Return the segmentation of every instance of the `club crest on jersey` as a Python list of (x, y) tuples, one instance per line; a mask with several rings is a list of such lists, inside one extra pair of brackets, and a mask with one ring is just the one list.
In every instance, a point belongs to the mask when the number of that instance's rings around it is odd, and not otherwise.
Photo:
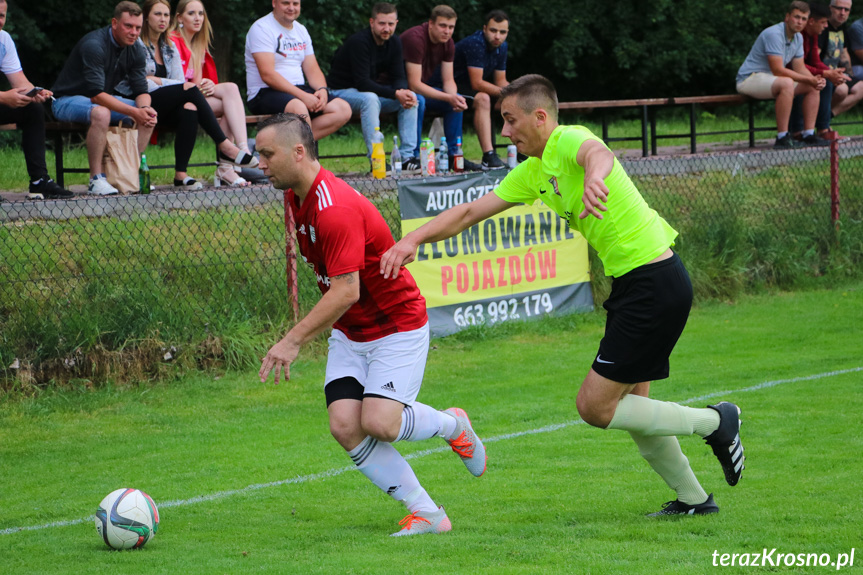
[(553, 185), (554, 191), (555, 194), (562, 197), (559, 191), (558, 182), (556, 176), (552, 176), (549, 180), (549, 182)]
[(311, 241), (314, 244), (316, 241), (316, 234), (315, 229), (314, 227), (310, 225), (309, 230)]

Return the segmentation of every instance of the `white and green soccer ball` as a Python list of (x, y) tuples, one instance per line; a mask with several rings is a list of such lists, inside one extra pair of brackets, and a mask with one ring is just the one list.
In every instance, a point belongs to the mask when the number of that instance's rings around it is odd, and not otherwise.
[(159, 516), (157, 508), (152, 499), (145, 493), (136, 489), (124, 488), (113, 491), (104, 498), (97, 509), (95, 517), (95, 523), (97, 531), (107, 545), (118, 550), (140, 548), (155, 536), (159, 522)]

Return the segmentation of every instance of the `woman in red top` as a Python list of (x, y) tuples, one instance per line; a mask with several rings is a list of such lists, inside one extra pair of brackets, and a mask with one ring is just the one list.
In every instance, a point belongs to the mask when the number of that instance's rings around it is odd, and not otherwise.
[[(185, 79), (196, 84), (204, 95), (228, 138), (236, 143), (237, 147), (249, 154), (244, 105), (237, 85), (230, 82), (219, 83), (214, 61), (209, 51), (213, 35), (212, 28), (203, 5), (199, 0), (180, 0), (177, 6), (171, 35), (180, 53)], [(215, 178), (216, 185), (222, 182), (232, 186), (245, 186), (249, 183), (234, 171), (232, 163), (223, 159), (219, 164)]]

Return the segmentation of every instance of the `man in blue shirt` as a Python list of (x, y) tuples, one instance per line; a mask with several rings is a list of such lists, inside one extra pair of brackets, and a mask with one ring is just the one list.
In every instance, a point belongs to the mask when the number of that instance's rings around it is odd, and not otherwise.
[[(774, 149), (792, 149), (801, 145), (821, 146), (829, 143), (815, 134), (815, 123), (820, 101), (819, 92), (824, 88), (826, 81), (822, 76), (813, 76), (804, 64), (803, 39), (801, 33), (809, 18), (810, 9), (808, 4), (799, 0), (794, 0), (788, 7), (784, 21), (762, 31), (739, 70), (736, 79), (738, 92), (752, 98), (766, 100), (775, 99), (777, 133)], [(797, 143), (789, 132), (789, 121), (795, 97), (802, 97), (801, 107), (804, 123), (803, 144)]]
[[(509, 84), (506, 78), (506, 67), (508, 47), (506, 40), (509, 27), (509, 17), (501, 10), (493, 10), (485, 16), (485, 23), (482, 29), (455, 44), (454, 77), (460, 94), (473, 97), (474, 125), (483, 154), (481, 167), (485, 170), (500, 167), (504, 165), (494, 151), (492, 133), (491, 110), (492, 98), (498, 99), (501, 89)], [(499, 103), (494, 107), (499, 110)]]

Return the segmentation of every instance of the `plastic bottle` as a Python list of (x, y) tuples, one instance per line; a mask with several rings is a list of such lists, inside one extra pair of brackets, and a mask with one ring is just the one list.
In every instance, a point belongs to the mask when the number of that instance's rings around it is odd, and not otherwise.
[(398, 147), (398, 136), (393, 136), (393, 146), (391, 154), (392, 177), (395, 179), (399, 179), (401, 177), (402, 167), (402, 162), (400, 153)]
[(384, 148), (383, 144), (384, 140), (384, 137), (379, 127), (376, 127), (372, 139), (372, 152), (371, 156), (372, 174), (375, 179), (383, 179), (386, 175), (386, 168)]
[(453, 155), (453, 165), (452, 167), (454, 172), (464, 172), (464, 158), (463, 154), (461, 137), (458, 137), (456, 141), (456, 146)]
[(438, 165), (440, 174), (446, 174), (449, 170), (449, 157), (448, 148), (445, 137), (442, 137), (439, 149)]
[(423, 139), (420, 144), (420, 156), (421, 172), (423, 176), (428, 176), (428, 151), (427, 140)]
[(432, 140), (427, 138), (426, 141), (427, 155), (427, 165), (428, 175), (432, 176), (436, 174), (435, 149)]
[(142, 154), (139, 169), (139, 194), (150, 194), (151, 190), (151, 182), (150, 173), (145, 154)]
[(517, 149), (515, 145), (511, 144), (507, 146), (507, 165), (509, 169), (514, 169), (517, 165)]

